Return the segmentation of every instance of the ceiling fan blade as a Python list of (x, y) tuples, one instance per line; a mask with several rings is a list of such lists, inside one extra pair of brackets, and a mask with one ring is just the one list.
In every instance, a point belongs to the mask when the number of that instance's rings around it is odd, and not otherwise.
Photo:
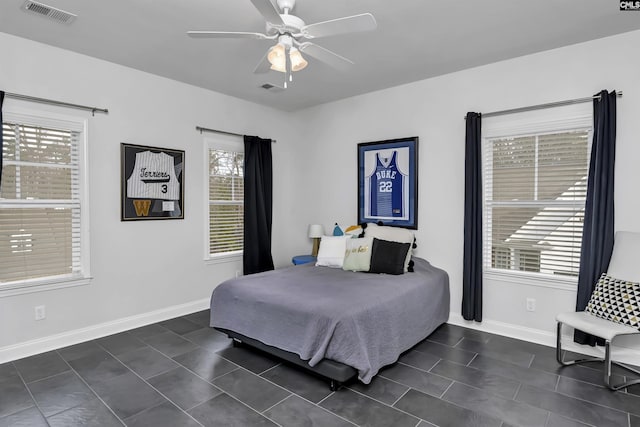
[(270, 70), (271, 65), (267, 58), (268, 52), (268, 50), (256, 67), (253, 72), (257, 74), (263, 74), (269, 72)]
[(354, 62), (331, 51), (313, 43), (309, 42), (299, 44), (299, 50), (318, 60), (323, 62), (337, 69), (344, 71), (348, 70), (354, 63)]
[(187, 33), (190, 37), (195, 38), (230, 38), (269, 39), (270, 37), (266, 35), (261, 33), (249, 32), (240, 32), (218, 31), (188, 31)]
[(365, 13), (363, 14), (355, 15), (317, 23), (313, 24), (307, 25), (300, 30), (305, 38), (316, 38), (329, 36), (347, 33), (369, 31), (373, 30), (377, 28), (377, 23), (373, 15), (369, 13)]
[(250, 0), (254, 6), (263, 16), (267, 21), (273, 24), (280, 25), (285, 25), (280, 15), (278, 8), (273, 4), (271, 0)]

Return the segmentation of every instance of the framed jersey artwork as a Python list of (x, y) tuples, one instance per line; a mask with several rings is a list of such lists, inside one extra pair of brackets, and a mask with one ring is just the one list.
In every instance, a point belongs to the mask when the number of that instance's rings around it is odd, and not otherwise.
[(418, 207), (418, 162), (418, 136), (383, 141), (362, 143), (358, 143), (358, 223), (371, 222), (381, 222), (386, 225), (417, 229)]
[(121, 143), (121, 221), (138, 220), (171, 219), (184, 219), (184, 171), (185, 151)]

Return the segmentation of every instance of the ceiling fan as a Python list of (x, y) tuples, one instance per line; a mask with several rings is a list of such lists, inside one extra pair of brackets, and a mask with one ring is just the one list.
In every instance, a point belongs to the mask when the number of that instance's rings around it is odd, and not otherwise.
[(249, 32), (209, 31), (187, 31), (188, 36), (195, 38), (245, 38), (263, 40), (277, 40), (277, 43), (268, 50), (255, 69), (253, 73), (266, 73), (271, 70), (285, 73), (284, 89), (293, 80), (292, 72), (304, 69), (308, 64), (300, 52), (302, 52), (337, 69), (343, 70), (354, 64), (351, 60), (307, 40), (323, 37), (348, 33), (374, 30), (378, 26), (372, 14), (366, 13), (340, 18), (307, 25), (302, 19), (290, 13), (295, 6), (296, 0), (277, 0), (277, 7), (269, 0), (250, 0), (267, 21), (265, 33)]

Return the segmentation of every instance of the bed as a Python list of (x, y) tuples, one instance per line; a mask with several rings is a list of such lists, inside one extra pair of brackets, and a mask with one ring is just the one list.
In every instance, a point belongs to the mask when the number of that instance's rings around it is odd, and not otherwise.
[(228, 280), (214, 289), (211, 299), (211, 326), (226, 333), (232, 338), (301, 366), (330, 379), (332, 389), (355, 375), (367, 385), (382, 367), (396, 362), (400, 354), (424, 339), (449, 318), (449, 281), (447, 273), (423, 259), (414, 257), (414, 272), (400, 275), (372, 274), (305, 264)]

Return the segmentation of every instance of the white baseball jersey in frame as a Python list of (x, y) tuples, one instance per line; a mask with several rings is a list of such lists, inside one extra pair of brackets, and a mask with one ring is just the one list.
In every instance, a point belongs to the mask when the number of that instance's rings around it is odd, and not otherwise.
[(156, 199), (169, 200), (179, 200), (180, 196), (180, 186), (175, 171), (174, 157), (164, 152), (156, 153), (149, 151), (137, 152), (134, 167), (130, 176), (127, 180), (127, 198), (133, 198)]

